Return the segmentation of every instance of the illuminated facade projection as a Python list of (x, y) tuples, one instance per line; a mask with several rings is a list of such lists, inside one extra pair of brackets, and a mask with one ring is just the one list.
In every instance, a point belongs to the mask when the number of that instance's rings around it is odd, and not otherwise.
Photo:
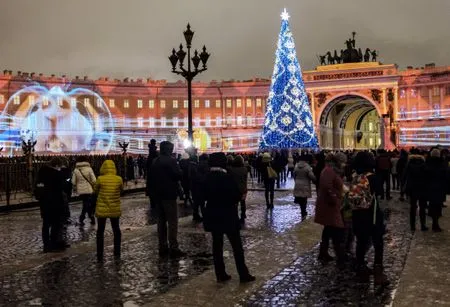
[[(37, 140), (37, 153), (83, 152), (100, 153), (119, 150), (118, 141), (129, 141), (131, 153), (147, 153), (147, 143), (154, 137), (158, 142), (168, 139), (174, 142), (178, 151), (182, 151), (187, 128), (187, 97), (186, 84), (182, 82), (169, 83), (163, 80), (117, 80), (58, 77), (4, 71), (0, 76), (0, 146), (5, 148), (4, 154), (21, 154), (20, 144), (21, 138), (33, 138)], [(303, 75), (317, 134), (321, 148), (331, 148), (340, 149), (361, 148), (428, 146), (436, 144), (450, 146), (450, 66), (444, 67), (427, 66), (423, 68), (411, 68), (401, 71), (394, 65), (383, 65), (377, 62), (362, 62), (322, 65), (311, 71), (304, 71)], [(193, 84), (194, 144), (201, 151), (250, 151), (257, 150), (262, 129), (270, 81), (262, 78), (245, 81), (225, 81)]]

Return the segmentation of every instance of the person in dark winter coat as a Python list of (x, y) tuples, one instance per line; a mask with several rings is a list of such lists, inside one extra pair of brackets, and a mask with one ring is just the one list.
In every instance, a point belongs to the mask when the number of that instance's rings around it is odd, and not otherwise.
[(405, 187), (406, 189), (404, 174), (408, 160), (408, 154), (406, 151), (402, 149), (400, 153), (400, 156), (396, 166), (397, 170), (398, 178), (400, 185), (400, 201), (404, 201)]
[(343, 180), (339, 173), (343, 172), (341, 163), (334, 154), (329, 154), (326, 159), (326, 165), (320, 176), (321, 180), (319, 184), (319, 192), (317, 197), (315, 217), (315, 222), (324, 226), (318, 259), (323, 262), (327, 262), (333, 259), (328, 253), (329, 241), (331, 237), (334, 249), (337, 257), (337, 262), (340, 266), (343, 261), (344, 251), (342, 247), (342, 241), (344, 233), (344, 224), (341, 212), (341, 208), (343, 203)]
[(206, 203), (204, 221), (204, 225), (205, 231), (212, 233), (213, 245), (213, 254), (215, 271), (216, 277), (218, 282), (223, 282), (228, 280), (232, 277), (226, 273), (223, 257), (223, 236), (227, 235), (232, 247), (236, 265), (240, 278), (241, 282), (248, 282), (256, 280), (250, 273), (245, 263), (244, 254), (240, 233), (240, 223), (236, 204), (240, 198), (240, 194), (238, 186), (231, 175), (226, 171), (227, 163), (227, 159), (224, 153), (212, 153), (209, 160), (210, 171), (207, 177), (204, 189), (206, 197)]
[(316, 186), (316, 190), (317, 194), (319, 193), (319, 189), (320, 181), (321, 174), (325, 166), (325, 155), (323, 151), (319, 153), (316, 158), (317, 161), (313, 168), (313, 170), (316, 180), (315, 184)]
[(178, 208), (176, 200), (178, 196), (178, 186), (182, 176), (181, 170), (178, 165), (176, 160), (171, 157), (173, 152), (174, 146), (171, 142), (165, 141), (160, 143), (160, 156), (155, 159), (151, 169), (152, 177), (158, 179), (153, 181), (154, 191), (154, 197), (156, 204), (158, 224), (159, 252), (160, 256), (167, 256), (178, 257), (186, 254), (180, 250), (178, 246), (177, 234), (178, 230)]
[(350, 194), (355, 193), (363, 193), (366, 189), (367, 195), (371, 199), (366, 201), (367, 207), (363, 208), (354, 208), (352, 215), (353, 231), (356, 237), (356, 252), (357, 272), (360, 278), (367, 282), (369, 279), (370, 269), (366, 266), (365, 258), (370, 246), (371, 241), (374, 247), (374, 281), (375, 285), (379, 285), (386, 286), (389, 282), (386, 275), (383, 272), (383, 263), (384, 241), (383, 237), (385, 232), (384, 218), (383, 213), (378, 204), (377, 195), (380, 195), (382, 187), (378, 182), (378, 178), (373, 173), (375, 162), (372, 155), (367, 152), (359, 152), (355, 157), (353, 164), (356, 173), (350, 189)]
[(209, 171), (208, 158), (208, 154), (202, 154), (199, 158), (198, 164), (192, 160), (190, 167), (190, 173), (189, 177), (191, 181), (191, 190), (193, 202), (193, 222), (202, 222), (202, 218), (200, 215), (201, 211), (203, 216), (205, 202), (204, 187), (207, 175)]
[(378, 151), (378, 155), (376, 159), (376, 175), (378, 179), (381, 188), (379, 189), (381, 193), (380, 195), (382, 200), (386, 197), (387, 201), (391, 199), (390, 192), (391, 186), (390, 171), (392, 167), (391, 160), (389, 154), (384, 150), (382, 149)]
[(146, 196), (148, 196), (150, 201), (150, 206), (153, 210), (154, 209), (156, 205), (154, 198), (154, 191), (155, 193), (153, 182), (153, 181), (157, 179), (153, 177), (151, 171), (152, 166), (154, 159), (158, 157), (159, 153), (158, 153), (156, 144), (156, 140), (152, 139), (149, 145), (148, 144), (149, 150), (149, 154), (147, 159), (146, 172)]
[(39, 200), (41, 216), (43, 222), (42, 227), (42, 237), (44, 248), (44, 253), (48, 252), (62, 250), (66, 247), (63, 241), (61, 243), (62, 220), (65, 212), (64, 207), (64, 194), (65, 184), (63, 175), (60, 170), (62, 165), (62, 160), (58, 157), (53, 157), (48, 166), (42, 167), (39, 171), (37, 178), (35, 193), (36, 198)]
[(179, 161), (179, 165), (181, 169), (182, 172), (181, 185), (183, 192), (184, 203), (185, 207), (188, 203), (189, 202), (193, 206), (193, 202), (191, 197), (190, 184), (190, 177), (189, 179), (190, 171), (190, 157), (188, 153), (184, 153), (182, 156), (181, 160)]
[(421, 228), (422, 232), (428, 230), (426, 226), (426, 210), (427, 202), (426, 198), (425, 161), (424, 157), (416, 150), (412, 150), (408, 160), (404, 175), (406, 186), (406, 193), (410, 199), (410, 226), (412, 231), (416, 231), (416, 217), (417, 203), (419, 206), (419, 213)]
[[(273, 210), (274, 206), (273, 204), (274, 198), (274, 193), (276, 177), (271, 177), (268, 171), (268, 167), (272, 167), (272, 159), (270, 153), (267, 152), (263, 154), (262, 159), (260, 166), (260, 172), (262, 180), (264, 184), (265, 192), (265, 197), (267, 210)], [(274, 169), (275, 173), (277, 172)]]
[(229, 169), (231, 175), (238, 186), (240, 195), (239, 202), (241, 206), (241, 216), (240, 221), (245, 223), (246, 215), (246, 205), (247, 187), (248, 171), (244, 164), (244, 160), (242, 156), (239, 155), (234, 158), (232, 165)]
[(447, 167), (444, 162), (441, 158), (439, 149), (433, 149), (430, 154), (430, 158), (427, 160), (425, 170), (426, 194), (426, 198), (429, 202), (429, 214), (432, 218), (432, 230), (436, 232), (441, 232), (442, 230), (439, 225), (438, 219), (442, 214), (442, 206), (445, 201), (446, 197), (447, 182), (448, 178), (447, 171)]

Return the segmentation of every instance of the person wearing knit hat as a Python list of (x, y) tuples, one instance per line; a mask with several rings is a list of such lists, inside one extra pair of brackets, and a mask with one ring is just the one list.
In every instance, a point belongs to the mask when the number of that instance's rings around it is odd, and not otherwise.
[(240, 223), (236, 204), (240, 199), (239, 187), (230, 174), (226, 171), (227, 163), (227, 156), (223, 153), (212, 153), (209, 159), (210, 170), (205, 181), (204, 190), (206, 202), (204, 213), (204, 224), (205, 231), (212, 233), (212, 245), (214, 265), (217, 282), (224, 282), (230, 280), (231, 276), (226, 273), (223, 255), (223, 238), (225, 234), (228, 238), (232, 247), (237, 270), (239, 274), (241, 283), (254, 281), (255, 277), (250, 274), (245, 262), (244, 253), (240, 231)]

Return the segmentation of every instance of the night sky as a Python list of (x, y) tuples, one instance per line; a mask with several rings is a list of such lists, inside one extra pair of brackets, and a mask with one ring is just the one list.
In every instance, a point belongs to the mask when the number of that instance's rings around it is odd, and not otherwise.
[(249, 79), (255, 76), (269, 78), (272, 71), (277, 38), (280, 27), (280, 14), (285, 6), (291, 16), (290, 23), (295, 39), (298, 56), (304, 70), (314, 68), (318, 63), (316, 56), (330, 50), (341, 49), (353, 30), (357, 32), (356, 47), (378, 49), (382, 63), (396, 63), (402, 68), (408, 66), (422, 66), (433, 61), (438, 65), (450, 65), (450, 0), (294, 0), (290, 1), (268, 0), (127, 0), (0, 0), (0, 70), (6, 69), (49, 74), (87, 75), (91, 77), (108, 76), (117, 78), (138, 77), (175, 80), (179, 77), (170, 73), (170, 64), (167, 58), (172, 48), (184, 41), (182, 32), (189, 21), (195, 33), (193, 45), (199, 48), (205, 44), (212, 54), (208, 71), (202, 74), (201, 80)]

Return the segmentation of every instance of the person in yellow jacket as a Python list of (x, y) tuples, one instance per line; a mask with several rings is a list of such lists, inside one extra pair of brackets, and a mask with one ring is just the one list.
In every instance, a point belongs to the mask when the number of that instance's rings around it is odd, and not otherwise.
[(95, 191), (97, 195), (96, 212), (96, 216), (98, 221), (97, 236), (97, 258), (99, 262), (103, 261), (104, 247), (104, 232), (107, 218), (110, 219), (114, 237), (114, 256), (116, 259), (120, 258), (121, 240), (121, 233), (119, 223), (119, 219), (121, 215), (121, 200), (120, 198), (123, 187), (123, 181), (121, 177), (116, 175), (116, 166), (112, 160), (107, 160), (101, 165), (100, 174), (95, 184)]

